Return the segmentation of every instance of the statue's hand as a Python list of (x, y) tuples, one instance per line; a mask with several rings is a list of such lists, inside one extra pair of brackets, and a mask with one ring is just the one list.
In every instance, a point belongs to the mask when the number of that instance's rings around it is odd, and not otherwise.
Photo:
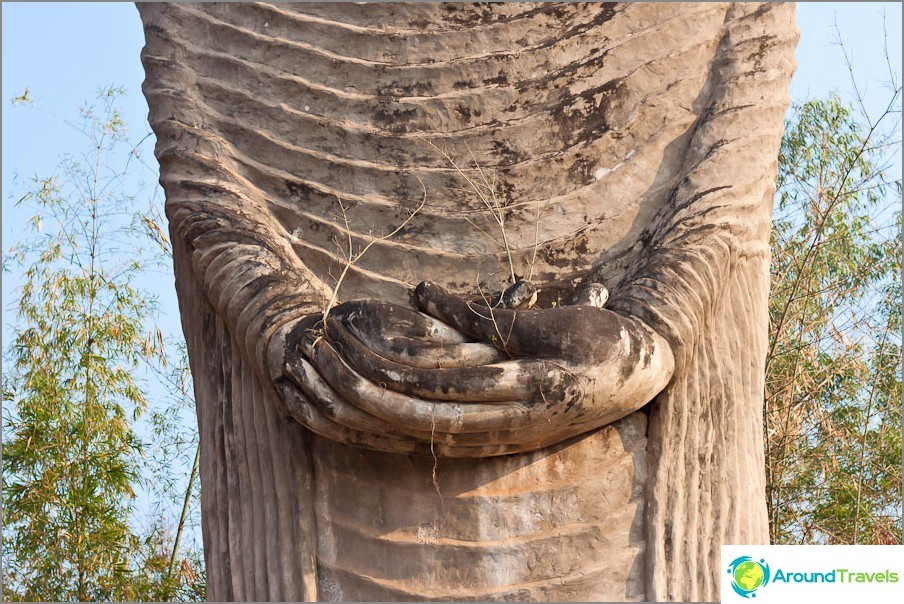
[(394, 451), (425, 451), (454, 456), (474, 456), (510, 453), (540, 448), (609, 423), (631, 413), (653, 398), (668, 383), (673, 367), (672, 354), (665, 340), (640, 321), (589, 305), (540, 310), (492, 309), (466, 301), (433, 284), (423, 283), (415, 290), (414, 301), (427, 315), (402, 307), (369, 300), (348, 302), (332, 310), (324, 326), (315, 319), (298, 324), (287, 336), (283, 391), (294, 414), (317, 433), (348, 442)]
[(424, 282), (415, 289), (414, 302), (422, 311), (452, 327), (467, 338), (490, 343), (507, 357), (522, 362), (537, 362), (546, 367), (554, 367), (562, 374), (577, 382), (577, 400), (571, 399), (572, 391), (563, 391), (565, 404), (574, 404), (587, 419), (585, 423), (597, 427), (619, 419), (643, 406), (665, 387), (672, 375), (674, 361), (669, 343), (642, 321), (587, 303), (556, 308), (529, 310), (493, 309), (468, 301), (447, 291), (435, 284)]

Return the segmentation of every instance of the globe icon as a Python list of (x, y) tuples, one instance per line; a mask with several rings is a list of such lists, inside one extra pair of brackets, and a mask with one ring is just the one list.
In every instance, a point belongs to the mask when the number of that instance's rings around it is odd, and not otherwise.
[(751, 559), (738, 564), (734, 570), (733, 576), (735, 584), (745, 591), (754, 591), (764, 583), (764, 572), (762, 566)]

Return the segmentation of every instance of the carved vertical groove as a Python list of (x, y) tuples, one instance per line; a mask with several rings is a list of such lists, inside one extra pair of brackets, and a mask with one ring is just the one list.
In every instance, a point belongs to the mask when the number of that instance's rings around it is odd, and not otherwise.
[(717, 60), (711, 64), (702, 124), (694, 131), (685, 160), (684, 179), (675, 187), (664, 210), (647, 231), (652, 250), (638, 260), (625, 287), (614, 296), (610, 307), (637, 314), (668, 338), (677, 356), (673, 381), (651, 406), (650, 425), (651, 478), (647, 514), (647, 597), (653, 600), (699, 601), (718, 598), (720, 570), (713, 560), (722, 544), (767, 542), (762, 414), (768, 313), (769, 233), (777, 154), (797, 36), (793, 21), (793, 6), (776, 4), (751, 5), (735, 4), (728, 13)]
[(174, 251), (181, 314), (192, 366), (201, 443), (202, 521), (209, 598), (215, 600), (311, 601), (317, 599), (314, 548), (316, 541), (311, 497), (312, 481), (304, 428), (279, 413), (280, 406), (266, 390), (237, 345), (236, 340), (196, 286), (183, 248), (177, 244)]

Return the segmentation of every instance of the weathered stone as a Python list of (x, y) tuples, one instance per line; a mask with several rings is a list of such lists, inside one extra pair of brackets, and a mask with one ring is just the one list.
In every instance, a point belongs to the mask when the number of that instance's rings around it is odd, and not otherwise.
[[(210, 598), (224, 600), (398, 599), (709, 600), (717, 598), (719, 544), (767, 541), (761, 415), (767, 319), (769, 231), (777, 152), (797, 37), (792, 5), (767, 3), (445, 4), (145, 4), (138, 5), (146, 31), (146, 87), (174, 247), (176, 282), (195, 383), (201, 441), (202, 516)], [(530, 310), (486, 304), (516, 278), (531, 280), (538, 298)], [(351, 302), (327, 310), (337, 277), (348, 268), (336, 298)], [(592, 303), (602, 283), (610, 294), (604, 308)], [(374, 242), (350, 267), (345, 258)]]

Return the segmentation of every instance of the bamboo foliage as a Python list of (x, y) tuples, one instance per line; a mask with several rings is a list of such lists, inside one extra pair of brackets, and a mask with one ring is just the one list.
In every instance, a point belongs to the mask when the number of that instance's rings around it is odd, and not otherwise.
[(4, 599), (67, 601), (169, 599), (194, 595), (182, 586), (198, 564), (179, 556), (188, 566), (180, 575), (169, 571), (171, 537), (160, 527), (141, 533), (132, 526), (136, 492), (142, 484), (145, 446), (134, 427), (150, 403), (141, 375), (146, 366), (163, 366), (166, 354), (161, 333), (153, 323), (157, 302), (141, 282), (156, 257), (152, 242), (141, 235), (146, 221), (122, 183), (130, 162), (118, 162), (123, 150), (130, 147), (116, 101), (123, 91), (111, 87), (101, 92), (95, 104), (83, 107), (78, 127), (88, 139), (86, 154), (64, 159), (60, 178), (34, 178), (17, 204), (34, 212), (30, 230), (4, 257), (4, 268), (22, 270), (12, 340), (6, 345), (3, 382), (4, 413), (3, 486), (4, 528)]
[(834, 96), (793, 106), (782, 142), (772, 243), (773, 255), (765, 413), (767, 484), (771, 539), (775, 543), (901, 543), (901, 260), (900, 223), (901, 183), (887, 177), (895, 150), (901, 151), (896, 119), (901, 88), (896, 88), (884, 113), (873, 121)]

